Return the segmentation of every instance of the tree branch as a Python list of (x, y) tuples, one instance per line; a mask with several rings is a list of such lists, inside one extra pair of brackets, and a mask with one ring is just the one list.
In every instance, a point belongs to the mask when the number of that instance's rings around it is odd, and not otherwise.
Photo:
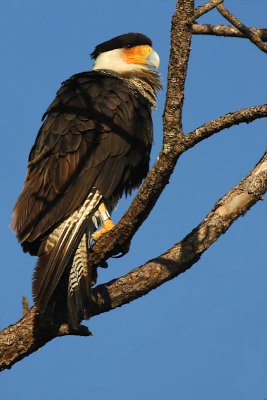
[(214, 8), (219, 4), (223, 2), (225, 0), (211, 0), (206, 3), (200, 6), (195, 9), (194, 18), (194, 20), (198, 19), (201, 16), (208, 12)]
[[(243, 215), (261, 198), (267, 189), (267, 152), (260, 161), (249, 174), (240, 183), (217, 202), (213, 209), (199, 225), (179, 243), (163, 254), (140, 267), (135, 269), (126, 275), (102, 285), (97, 286), (92, 293), (92, 316), (114, 309), (140, 297), (190, 268), (199, 260), (201, 256), (231, 225), (236, 219)], [(56, 337), (66, 335), (75, 335), (88, 336), (91, 334), (86, 327), (81, 326), (78, 331), (71, 331), (67, 325), (58, 326), (53, 324), (52, 316), (47, 315), (39, 316), (34, 306), (20, 321), (0, 332), (0, 352), (1, 356), (0, 371), (9, 368), (18, 361), (31, 354)]]
[(78, 331), (71, 331), (68, 325), (53, 325), (53, 318), (49, 315), (42, 316), (38, 315), (36, 307), (32, 307), (17, 323), (8, 327), (0, 332), (0, 371), (11, 368), (12, 365), (38, 350), (48, 342), (57, 337), (69, 335), (90, 336), (91, 333), (86, 326), (80, 326)]
[[(192, 34), (211, 35), (230, 37), (247, 38), (240, 30), (232, 26), (221, 25), (199, 24), (196, 23), (192, 25)], [(250, 27), (248, 29), (260, 38), (263, 42), (267, 42), (267, 29), (261, 29)]]
[(184, 152), (203, 140), (224, 129), (244, 122), (248, 123), (260, 118), (267, 117), (267, 104), (264, 105), (251, 107), (238, 110), (224, 115), (199, 127), (187, 135), (180, 136), (179, 146), (174, 144), (170, 154), (163, 150), (145, 182), (141, 188), (129, 209), (115, 228), (104, 236), (95, 246), (91, 258), (92, 265), (98, 265), (108, 257), (116, 246), (120, 247), (125, 244), (129, 237), (131, 238), (141, 224), (140, 219), (144, 220), (156, 202), (160, 194), (168, 181), (176, 162), (175, 153), (178, 157)]
[(171, 40), (171, 50), (168, 73), (168, 78), (167, 97), (163, 119), (164, 123), (164, 147), (145, 181), (131, 205), (129, 209), (115, 228), (102, 237), (95, 245), (90, 255), (90, 261), (91, 265), (99, 265), (113, 254), (117, 252), (130, 240), (149, 214), (169, 180), (174, 169), (180, 154), (184, 151), (182, 124), (182, 108), (184, 96), (184, 88), (191, 43), (191, 31), (190, 27), (194, 11), (194, 0), (178, 0), (176, 8), (172, 19)]
[(223, 4), (220, 4), (216, 6), (218, 10), (225, 19), (226, 19), (233, 25), (243, 33), (245, 37), (246, 37), (259, 48), (263, 51), (267, 53), (267, 47), (257, 35), (247, 27), (238, 19), (227, 10)]
[(187, 135), (185, 136), (185, 140), (187, 148), (191, 148), (198, 143), (203, 140), (222, 130), (244, 122), (249, 123), (257, 119), (267, 117), (267, 104), (263, 105), (257, 106), (241, 109), (237, 111), (226, 114), (199, 127)]
[(262, 197), (267, 190), (267, 152), (249, 174), (244, 179), (217, 202), (212, 210), (198, 226), (180, 242), (176, 244), (168, 251), (122, 277), (102, 285), (97, 286), (93, 291), (93, 297), (94, 303), (93, 314), (96, 315), (114, 309), (130, 302), (146, 294), (161, 285), (167, 281), (172, 279), (193, 266), (200, 258), (203, 253), (223, 234), (227, 231), (234, 221), (245, 214), (257, 201), (262, 199)]

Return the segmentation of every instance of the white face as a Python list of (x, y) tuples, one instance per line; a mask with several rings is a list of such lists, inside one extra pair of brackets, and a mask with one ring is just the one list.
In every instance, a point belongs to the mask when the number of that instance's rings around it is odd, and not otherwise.
[(125, 60), (125, 57), (123, 57), (124, 51), (124, 49), (113, 49), (115, 50), (108, 51), (100, 54), (96, 59), (93, 68), (93, 70), (104, 69), (115, 70), (113, 71), (120, 72), (124, 72), (128, 71), (137, 70), (147, 69), (147, 66), (143, 64), (130, 63)]

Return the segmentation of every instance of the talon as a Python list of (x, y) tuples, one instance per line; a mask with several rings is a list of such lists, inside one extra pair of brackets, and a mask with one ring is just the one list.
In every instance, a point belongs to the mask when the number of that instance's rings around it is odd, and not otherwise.
[(93, 233), (92, 236), (93, 240), (97, 241), (98, 240), (99, 240), (102, 235), (110, 231), (115, 225), (111, 219), (106, 219), (108, 220), (103, 221), (103, 227), (99, 230)]
[(118, 253), (113, 255), (112, 258), (120, 258), (122, 257), (128, 253), (130, 248), (131, 242), (129, 242), (131, 241), (127, 242), (122, 246), (119, 247), (119, 251)]

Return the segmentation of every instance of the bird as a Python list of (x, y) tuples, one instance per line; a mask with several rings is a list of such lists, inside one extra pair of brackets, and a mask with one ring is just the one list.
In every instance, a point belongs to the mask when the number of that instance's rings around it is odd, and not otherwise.
[(90, 290), (92, 283), (92, 272), (88, 263), (88, 251), (100, 237), (115, 227), (110, 215), (121, 197), (129, 194), (140, 185), (148, 173), (151, 147), (153, 142), (153, 126), (151, 113), (156, 106), (157, 95), (161, 87), (160, 74), (156, 71), (160, 65), (159, 54), (153, 49), (151, 39), (144, 34), (135, 32), (120, 35), (97, 45), (91, 55), (93, 66), (91, 70), (77, 73), (62, 83), (54, 99), (42, 117), (42, 124), (29, 155), (26, 177), (22, 191), (18, 198), (13, 210), (11, 225), (24, 252), (38, 257), (33, 276), (32, 292), (35, 305), (40, 314), (50, 311), (69, 324), (73, 329), (77, 329), (81, 321), (90, 317), (91, 308), (90, 299)]

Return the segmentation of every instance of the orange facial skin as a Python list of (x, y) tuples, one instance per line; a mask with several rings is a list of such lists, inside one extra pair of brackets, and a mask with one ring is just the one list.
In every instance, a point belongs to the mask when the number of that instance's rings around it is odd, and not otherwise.
[(148, 45), (138, 45), (140, 46), (136, 46), (129, 48), (124, 48), (123, 51), (123, 58), (127, 63), (134, 64), (147, 64), (146, 59), (153, 51), (152, 47)]

